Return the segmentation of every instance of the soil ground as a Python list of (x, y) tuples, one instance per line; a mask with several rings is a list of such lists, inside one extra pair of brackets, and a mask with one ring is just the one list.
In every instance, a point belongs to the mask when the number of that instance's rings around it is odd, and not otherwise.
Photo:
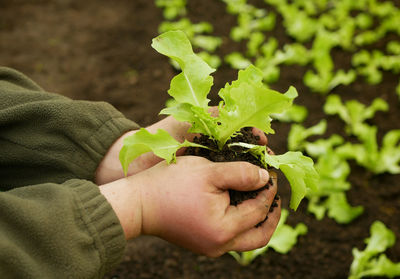
[[(159, 120), (158, 112), (164, 107), (170, 80), (175, 74), (165, 57), (158, 54), (150, 47), (151, 39), (157, 35), (157, 28), (162, 19), (161, 11), (150, 0), (120, 1), (92, 0), (0, 0), (0, 64), (14, 68), (26, 74), (48, 91), (55, 92), (77, 99), (111, 102), (129, 118), (144, 126)], [(309, 231), (288, 254), (282, 255), (270, 250), (247, 267), (240, 267), (229, 254), (213, 259), (197, 255), (156, 238), (147, 236), (138, 238), (129, 243), (123, 261), (117, 269), (109, 273), (105, 278), (264, 278), (335, 279), (346, 278), (352, 259), (352, 247), (365, 248), (363, 241), (369, 234), (369, 228), (373, 221), (380, 220), (395, 232), (398, 240), (395, 246), (388, 250), (386, 255), (393, 260), (400, 263), (400, 175), (372, 175), (364, 169), (353, 164), (349, 179), (353, 186), (347, 196), (352, 205), (364, 205), (365, 213), (350, 225), (339, 225), (327, 217), (320, 222), (305, 212), (307, 202), (303, 202), (297, 212), (291, 212), (288, 222), (293, 225), (304, 221)], [(361, 78), (348, 87), (338, 87), (333, 91), (345, 99), (357, 99), (368, 105), (378, 96), (389, 102), (391, 108), (388, 113), (378, 113), (371, 123), (378, 126), (380, 130), (379, 137), (391, 129), (400, 128), (400, 106), (394, 92), (399, 77), (385, 72), (383, 83), (375, 86), (367, 85)], [(207, 20), (215, 26), (215, 34), (223, 37), (224, 43), (218, 54), (224, 54), (244, 47), (230, 42), (228, 38), (230, 28), (235, 22), (235, 18), (226, 14), (224, 4), (220, 1), (189, 0), (189, 16), (194, 21)], [(322, 107), (325, 97), (311, 92), (300, 82), (306, 68), (291, 66), (282, 68), (280, 81), (271, 87), (285, 92), (289, 85), (294, 85), (300, 93), (295, 103), (309, 107), (310, 114), (304, 126), (315, 125), (323, 116)], [(277, 123), (273, 127), (277, 133), (269, 137), (270, 147), (278, 154), (286, 152), (289, 125)], [(223, 65), (215, 75), (215, 88), (220, 88), (227, 82), (236, 78), (236, 72)], [(336, 117), (327, 117), (329, 134), (336, 133), (343, 134), (343, 123)], [(286, 180), (280, 176), (279, 185), (284, 207), (288, 208), (290, 191)], [(333, 54), (337, 67), (350, 67), (349, 56), (336, 49)], [(283, 34), (283, 26), (279, 25), (272, 34), (282, 42), (292, 41)], [(382, 49), (387, 42), (387, 38), (371, 47)], [(212, 103), (217, 104), (216, 89), (213, 90)]]

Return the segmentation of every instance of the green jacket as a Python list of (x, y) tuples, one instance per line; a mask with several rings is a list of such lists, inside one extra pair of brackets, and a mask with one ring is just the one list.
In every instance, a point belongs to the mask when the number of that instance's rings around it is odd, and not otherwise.
[(102, 102), (76, 101), (59, 95), (45, 92), (40, 87), (20, 73), (0, 66), (0, 278), (100, 278), (118, 263), (123, 253), (126, 244), (123, 231), (118, 219), (110, 205), (93, 182), (96, 168), (112, 143), (125, 132), (137, 128), (136, 124), (130, 121), (109, 104)]

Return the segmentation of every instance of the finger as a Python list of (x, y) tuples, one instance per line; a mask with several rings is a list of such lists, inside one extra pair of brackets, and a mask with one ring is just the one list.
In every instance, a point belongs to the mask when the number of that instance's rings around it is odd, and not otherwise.
[(211, 171), (210, 169), (209, 174), (209, 182), (216, 187), (222, 190), (232, 189), (239, 191), (248, 191), (255, 190), (262, 187), (268, 183), (270, 177), (268, 171), (264, 169), (247, 162), (219, 162), (210, 164)]
[(235, 234), (239, 234), (252, 228), (264, 221), (266, 217), (276, 203), (274, 199), (276, 195), (277, 191), (276, 187), (269, 188), (259, 192), (256, 198), (247, 200), (243, 202), (236, 206), (231, 205), (226, 211), (225, 220), (230, 224), (232, 224), (232, 232)]
[(263, 247), (268, 244), (278, 224), (280, 218), (281, 210), (281, 205), (280, 200), (277, 200), (278, 205), (273, 211), (268, 214), (268, 218), (262, 225), (258, 227), (254, 227), (240, 234), (224, 247), (228, 251), (237, 251), (239, 252), (252, 250), (257, 249)]
[(252, 132), (254, 135), (259, 137), (259, 144), (262, 145), (266, 145), (268, 144), (268, 140), (265, 133), (261, 130), (257, 128), (254, 128), (253, 127)]

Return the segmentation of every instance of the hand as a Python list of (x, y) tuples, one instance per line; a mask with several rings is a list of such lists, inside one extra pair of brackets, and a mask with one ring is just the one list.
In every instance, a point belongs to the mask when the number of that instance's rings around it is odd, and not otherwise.
[[(95, 180), (98, 185), (100, 185), (114, 181), (124, 177), (124, 175), (121, 164), (119, 160), (119, 153), (123, 145), (123, 140), (137, 131), (137, 130), (128, 132), (123, 135), (112, 145), (100, 164), (99, 165), (96, 171)], [(159, 129), (163, 129), (170, 133), (175, 139), (181, 142), (185, 140), (192, 141), (196, 134), (192, 134), (187, 132), (190, 127), (190, 124), (185, 122), (180, 122), (171, 116), (170, 116), (146, 128), (149, 132), (154, 133)], [(150, 152), (140, 156), (130, 164), (128, 171), (128, 176), (133, 175), (149, 168), (160, 162), (162, 159)], [(253, 128), (253, 133), (260, 137), (260, 145), (267, 145), (267, 139), (264, 133), (261, 130)], [(213, 106), (211, 112), (214, 116), (217, 112), (217, 108)], [(177, 152), (178, 156), (184, 154), (184, 147)]]
[[(120, 220), (128, 239), (143, 234), (156, 235), (168, 241), (196, 252), (213, 257), (219, 256), (230, 250), (241, 251), (252, 250), (266, 245), (275, 229), (280, 217), (280, 201), (273, 211), (269, 212), (277, 191), (276, 178), (273, 186), (268, 190), (261, 191), (255, 199), (247, 200), (237, 206), (230, 206), (228, 188), (243, 191), (255, 190), (265, 185), (269, 178), (268, 172), (258, 167), (245, 162), (214, 163), (199, 157), (185, 156), (177, 158), (177, 163), (169, 165), (163, 162), (137, 174), (100, 187), (102, 192), (110, 202)], [(254, 227), (265, 219), (268, 214), (268, 219), (260, 226)]]

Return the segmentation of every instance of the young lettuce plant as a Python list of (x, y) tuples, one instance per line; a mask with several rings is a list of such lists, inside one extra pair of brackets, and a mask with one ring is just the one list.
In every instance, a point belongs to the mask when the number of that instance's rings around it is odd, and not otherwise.
[[(219, 115), (215, 117), (211, 116), (207, 96), (213, 83), (211, 73), (215, 71), (198, 56), (193, 51), (189, 40), (182, 31), (169, 31), (153, 39), (152, 47), (160, 53), (165, 55), (177, 62), (183, 71), (172, 79), (168, 93), (176, 101), (176, 105), (162, 110), (161, 114), (171, 115), (179, 121), (185, 121), (192, 124), (189, 132), (203, 134), (214, 140), (220, 150), (229, 139), (239, 134), (240, 130), (245, 127), (255, 127), (267, 133), (272, 133), (270, 113), (280, 113), (291, 106), (293, 100), (297, 95), (296, 89), (292, 87), (284, 94), (267, 88), (262, 81), (262, 72), (253, 65), (239, 72), (237, 80), (227, 84), (218, 92), (222, 100), (219, 105)], [(265, 146), (250, 146), (249, 151), (260, 159), (266, 167), (270, 166), (281, 169), (291, 183), (292, 191), (290, 206), (295, 211), (309, 188), (317, 188), (318, 175), (314, 169), (312, 159), (304, 156), (299, 152), (291, 152), (281, 155), (269, 155)], [(120, 161), (126, 174), (130, 162), (142, 154), (151, 151), (169, 163), (176, 161), (176, 150), (184, 146), (195, 145), (186, 141), (181, 144), (165, 131), (159, 130), (154, 135), (144, 129), (140, 131), (125, 139), (123, 147), (120, 152)], [(246, 147), (246, 143), (237, 143)]]
[(317, 158), (316, 169), (320, 176), (319, 187), (318, 191), (309, 191), (306, 196), (309, 200), (308, 207), (308, 211), (314, 214), (317, 219), (321, 220), (326, 214), (340, 224), (348, 224), (363, 213), (363, 207), (359, 206), (353, 207), (348, 203), (345, 192), (350, 189), (351, 185), (347, 180), (350, 171), (350, 167), (346, 160), (341, 157), (336, 151), (334, 147), (343, 143), (344, 139), (335, 134), (327, 139), (320, 139), (312, 143), (308, 142), (304, 143), (305, 149), (310, 156)]
[(256, 257), (263, 254), (270, 248), (274, 249), (277, 252), (283, 254), (287, 254), (293, 247), (297, 242), (298, 236), (306, 234), (308, 230), (305, 224), (301, 223), (297, 224), (295, 228), (293, 228), (285, 223), (289, 214), (288, 210), (282, 209), (281, 216), (275, 232), (266, 246), (251, 251), (247, 251), (239, 253), (234, 251), (230, 251), (229, 254), (235, 258), (235, 259), (240, 265), (245, 266), (249, 265)]
[(377, 277), (398, 278), (400, 275), (400, 263), (394, 263), (383, 253), (388, 248), (395, 244), (395, 234), (380, 221), (375, 221), (370, 228), (370, 237), (365, 240), (367, 244), (365, 250), (361, 251), (356, 248), (352, 251), (354, 259), (351, 265), (350, 272), (348, 279), (357, 279), (367, 277)]

